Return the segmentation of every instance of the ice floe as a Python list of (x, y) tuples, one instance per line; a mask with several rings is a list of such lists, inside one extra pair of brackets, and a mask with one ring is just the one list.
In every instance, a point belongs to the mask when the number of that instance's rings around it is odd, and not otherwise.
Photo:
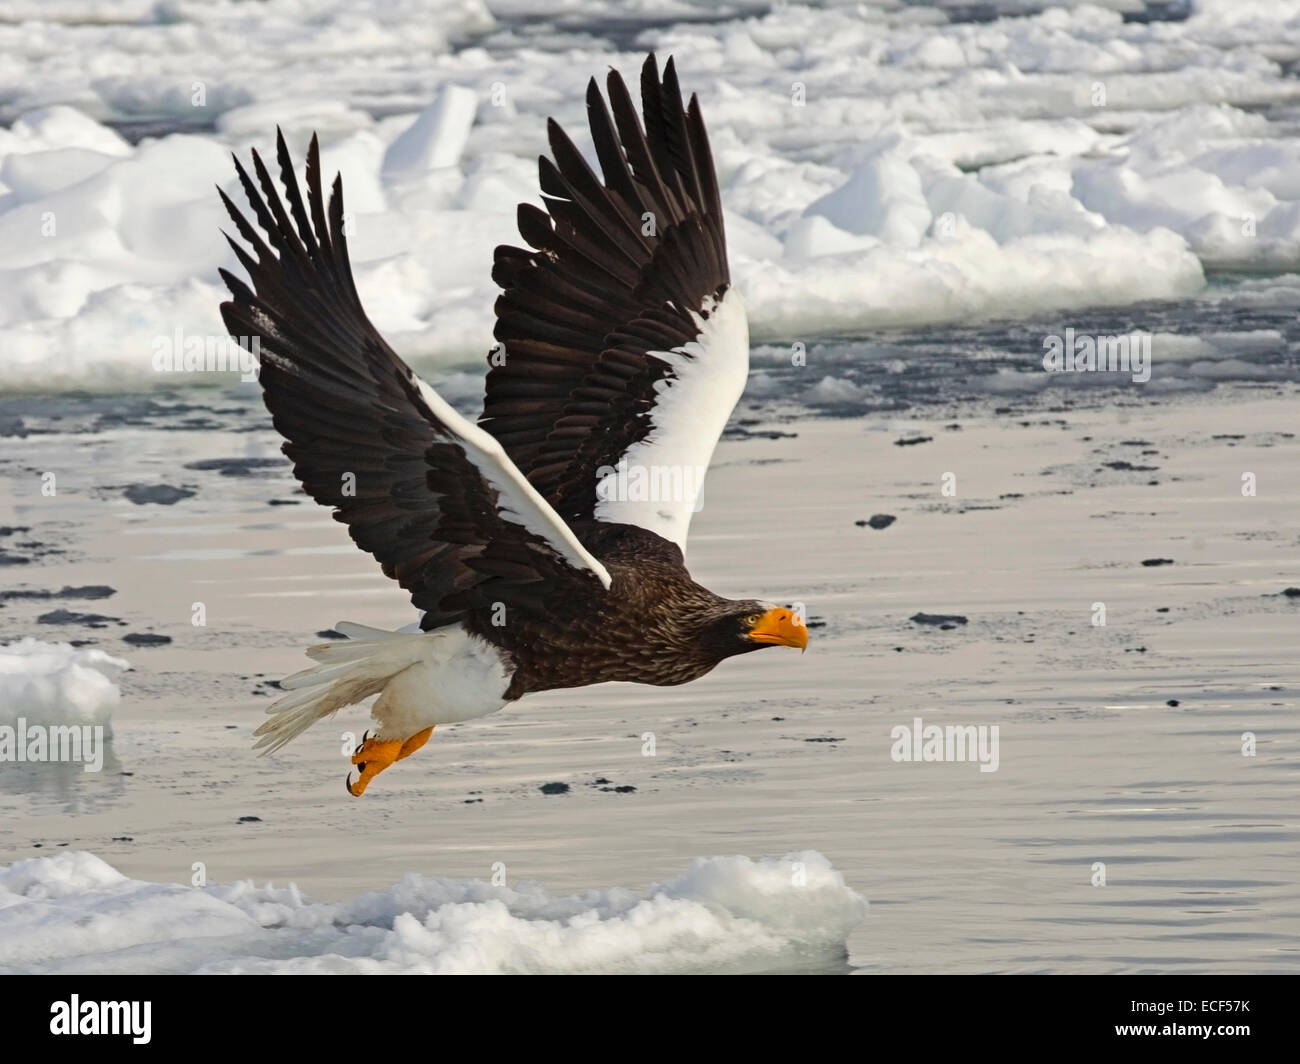
[(18, 387), (114, 387), (153, 381), (152, 341), (175, 331), (220, 335), (218, 267), (238, 268), (218, 231), (226, 221), (211, 186), (237, 191), (228, 151), (270, 150), (279, 124), (299, 160), (313, 130), (321, 135), (326, 173), (343, 172), (356, 279), (373, 320), (400, 351), (421, 367), (469, 365), (491, 346), (492, 247), (515, 240), (515, 204), (537, 199), (535, 157), (545, 146), (545, 116), (556, 115), (585, 151), (585, 78), (616, 66), (632, 76), (645, 50), (676, 54), (686, 89), (700, 94), (721, 176), (735, 280), (743, 292), (757, 342), (1190, 297), (1204, 289), (1207, 270), (1289, 271), (1300, 265), (1300, 147), (1285, 118), (1300, 100), (1300, 83), (1286, 73), (1300, 57), (1300, 10), (1283, 0), (1202, 0), (1183, 21), (1142, 21), (1142, 4), (1064, 5), (986, 21), (948, 20), (938, 9), (891, 3), (819, 7), (790, 4), (735, 19), (696, 21), (690, 3), (645, 4), (637, 29), (613, 23), (592, 4), (571, 3), (561, 18), (529, 3), (452, 0), (442, 3), (306, 0), (280, 5), (209, 5), (178, 0), (115, 9), (87, 0), (19, 8), (0, 30), (0, 47), (12, 59), (0, 83), (0, 381)]
[(51, 644), (28, 637), (0, 647), (0, 725), (13, 725), (20, 717), (33, 724), (63, 723), (106, 724), (121, 698), (116, 680), (121, 673), (129, 668), (128, 662), (94, 648), (77, 648), (65, 643)]
[(513, 887), (411, 874), (390, 888), (337, 903), (311, 902), (295, 888), (251, 884), (188, 886), (131, 880), (91, 853), (71, 851), (0, 866), (0, 972), (345, 973), (478, 973), (768, 971), (846, 970), (846, 936), (866, 915), (867, 904), (821, 854), (810, 851), (770, 860), (735, 857), (698, 858), (677, 878), (639, 890), (609, 888), (556, 897), (531, 881)]

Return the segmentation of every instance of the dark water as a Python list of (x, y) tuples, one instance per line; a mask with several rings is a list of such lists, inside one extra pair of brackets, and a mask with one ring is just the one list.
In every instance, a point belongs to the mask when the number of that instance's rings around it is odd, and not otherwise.
[[(1199, 299), (1172, 302), (1153, 302), (959, 326), (935, 326), (824, 340), (807, 345), (806, 366), (791, 365), (791, 348), (776, 343), (756, 349), (749, 400), (772, 407), (792, 401), (806, 410), (843, 416), (942, 408), (957, 416), (964, 412), (1001, 413), (1166, 402), (1179, 395), (1211, 392), (1222, 383), (1246, 383), (1271, 392), (1279, 382), (1300, 381), (1300, 287), (1290, 287), (1283, 279), (1217, 277)], [(1150, 381), (1137, 384), (1130, 373), (1045, 373), (1043, 366), (1045, 336), (1062, 335), (1068, 326), (1095, 336), (1153, 333)], [(827, 375), (849, 387), (818, 390), (817, 384)]]
[[(753, 349), (750, 387), (732, 424), (754, 416), (782, 419), (811, 415), (852, 417), (913, 411), (954, 416), (1169, 402), (1181, 395), (1210, 393), (1222, 384), (1255, 387), (1268, 394), (1281, 383), (1300, 381), (1300, 277), (1224, 276), (1215, 278), (1199, 298), (1174, 302), (1155, 302), (962, 325), (941, 325), (821, 339), (807, 345), (805, 363), (793, 366), (789, 344), (759, 344)], [(258, 389), (245, 383), (222, 384), (214, 377), (212, 383), (118, 393), (13, 394), (0, 397), (0, 438), (72, 432), (95, 433), (122, 427), (249, 433), (267, 427)], [(1045, 337), (1069, 328), (1095, 335), (1154, 334), (1150, 381), (1136, 384), (1127, 373), (1045, 373), (1042, 363)], [(426, 365), (415, 359), (412, 364), (435, 386), (446, 374), (478, 374), (481, 366), (472, 362), (453, 367)], [(449, 398), (462, 413), (474, 417), (481, 407), (477, 388), (462, 381)], [(819, 387), (828, 376), (844, 386)]]

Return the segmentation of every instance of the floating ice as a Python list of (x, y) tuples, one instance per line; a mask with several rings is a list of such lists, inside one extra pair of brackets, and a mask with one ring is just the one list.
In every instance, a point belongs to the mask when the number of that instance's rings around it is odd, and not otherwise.
[(130, 666), (127, 662), (96, 649), (75, 648), (68, 644), (49, 644), (29, 637), (0, 647), (0, 724), (11, 725), (21, 716), (30, 724), (61, 723), (106, 724), (118, 704), (120, 693), (115, 679)]
[(459, 161), (473, 124), (477, 107), (477, 96), (473, 91), (456, 85), (446, 85), (437, 98), (389, 147), (382, 162), (385, 178), (395, 175), (418, 174), (428, 170), (456, 165)]
[(409, 875), (392, 887), (339, 904), (311, 903), (294, 888), (255, 887), (249, 881), (228, 886), (187, 887), (130, 880), (90, 853), (74, 852), (25, 860), (0, 869), (0, 972), (339, 973), (472, 973), (768, 971), (844, 970), (846, 937), (866, 914), (867, 904), (821, 854), (809, 851), (778, 859), (698, 858), (677, 878), (642, 890), (592, 889), (571, 896), (553, 897), (535, 882), (500, 888), (480, 881)]
[[(133, 4), (135, 21), (99, 18), (96, 0), (20, 5), (4, 32), (8, 65), (0, 77), (0, 185), (0, 382), (12, 387), (120, 387), (158, 380), (150, 362), (154, 339), (174, 333), (221, 336), (219, 267), (239, 268), (217, 231), (226, 224), (211, 183), (237, 194), (227, 151), (270, 150), (280, 124), (299, 162), (311, 131), (320, 131), (325, 174), (343, 171), (356, 281), (375, 325), (418, 367), (470, 365), (492, 346), (492, 248), (518, 239), (513, 220), (519, 200), (537, 201), (535, 158), (545, 147), (545, 116), (555, 115), (587, 154), (585, 78), (614, 66), (633, 76), (644, 47), (676, 55), (685, 88), (700, 93), (720, 173), (734, 277), (746, 300), (754, 339), (799, 340), (875, 329), (1191, 297), (1204, 287), (1207, 268), (1283, 272), (1300, 266), (1300, 146), (1283, 120), (1300, 93), (1286, 69), (1299, 56), (1300, 10), (1285, 0), (1200, 0), (1185, 21), (1123, 22), (1137, 1), (1057, 6), (1021, 17), (951, 23), (914, 5), (782, 6), (744, 20), (671, 23), (692, 5), (672, 0), (626, 54), (616, 51), (595, 1), (566, 4), (566, 32), (538, 33), (536, 6), (525, 0), (446, 0), (433, 15), (417, 0), (299, 0), (290, 16), (272, 5)], [(110, 123), (175, 132), (129, 144)], [(1000, 12), (1036, 6), (1003, 0)]]

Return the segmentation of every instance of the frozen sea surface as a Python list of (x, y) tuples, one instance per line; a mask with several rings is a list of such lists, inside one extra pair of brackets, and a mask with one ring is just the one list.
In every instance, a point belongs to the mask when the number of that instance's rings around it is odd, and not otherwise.
[[(305, 0), (275, 4), (17, 2), (0, 28), (0, 291), (0, 691), (35, 718), (112, 720), (102, 772), (71, 765), (0, 767), (0, 969), (27, 971), (1296, 971), (1297, 955), (1296, 676), (1300, 343), (1300, 10), (1282, 0), (1080, 4), (707, 5), (652, 0), (613, 20), (595, 3), (405, 3)], [(686, 89), (699, 92), (721, 172), (733, 268), (755, 325), (752, 380), (719, 449), (689, 549), (694, 576), (724, 594), (806, 602), (813, 631), (809, 654), (755, 654), (681, 690), (619, 686), (549, 693), (445, 733), (356, 802), (341, 787), (365, 711), (352, 709), (269, 759), (250, 755), (250, 737), (282, 676), (341, 618), (392, 628), (412, 619), (407, 600), (296, 487), (252, 382), (156, 369), (158, 344), (219, 333), (217, 267), (231, 265), (212, 182), (233, 190), (229, 150), (268, 149), (278, 123), (298, 154), (314, 130), (345, 179), (361, 295), (383, 332), (463, 411), (476, 411), (491, 328), (491, 248), (513, 238), (514, 203), (532, 198), (547, 114), (580, 136), (586, 74), (635, 69), (648, 48), (677, 56)], [(1065, 331), (1152, 334), (1151, 378), (1042, 372), (1045, 338)], [(923, 721), (1000, 727), (1000, 768), (892, 760), (892, 729)]]
[(314, 903), (295, 888), (256, 887), (251, 881), (224, 886), (153, 884), (131, 881), (88, 852), (69, 852), (0, 867), (0, 972), (267, 974), (460, 974), (804, 972), (847, 971), (845, 941), (868, 907), (819, 853), (796, 853), (779, 860), (697, 859), (682, 875), (639, 892), (625, 889), (590, 890), (568, 897), (552, 897), (536, 882), (510, 887), (409, 874), (388, 890), (369, 892), (341, 904)]
[[(1295, 630), (1297, 625), (1296, 382), (1217, 382), (1212, 390), (1112, 401), (1090, 389), (1068, 405), (1035, 392), (820, 417), (809, 407), (746, 399), (719, 448), (688, 553), (694, 576), (723, 594), (805, 602), (813, 633), (809, 652), (753, 655), (680, 690), (614, 685), (534, 696), (481, 721), (446, 729), (357, 801), (344, 794), (347, 759), (368, 719), (350, 709), (269, 759), (251, 754), (251, 733), (306, 647), (341, 618), (392, 628), (411, 619), (410, 604), (327, 516), (300, 494), (263, 414), (247, 392), (193, 388), (184, 394), (32, 399), (27, 434), (0, 437), (0, 520), (13, 596), (0, 600), (0, 645), (31, 636), (127, 660), (102, 773), (56, 764), (0, 770), (0, 864), (67, 852), (70, 866), (10, 865), (7, 882), (70, 878), (60, 902), (11, 885), (9, 919), (23, 930), (3, 963), (20, 970), (427, 970), (545, 968), (537, 942), (555, 942), (557, 965), (603, 970), (846, 970), (875, 971), (1296, 971), (1298, 961)], [(787, 867), (784, 928), (688, 892), (682, 903), (658, 902), (647, 884), (670, 882), (700, 854), (774, 856), (816, 850), (872, 908), (858, 923), (848, 893), (807, 909)], [(999, 767), (893, 761), (893, 728), (924, 723), (1000, 727)], [(160, 951), (150, 930), (149, 899), (204, 937)], [(379, 891), (410, 918), (357, 918), (358, 900)], [(105, 938), (75, 939), (67, 929), (102, 912)], [(490, 950), (475, 961), (460, 948), (491, 925)], [(41, 496), (41, 472), (58, 472), (59, 495)], [(917, 624), (917, 614), (961, 616), (966, 623)], [(1242, 495), (1243, 472), (1257, 479), (1257, 495)], [(192, 887), (195, 864), (212, 887)]]
[(228, 151), (269, 150), (279, 124), (300, 160), (311, 132), (321, 134), (325, 169), (343, 173), (359, 287), (372, 317), (398, 349), (420, 366), (463, 364), (489, 348), (494, 290), (487, 268), (494, 245), (514, 240), (514, 205), (536, 197), (536, 155), (544, 149), (544, 118), (554, 114), (585, 149), (585, 79), (615, 66), (633, 77), (646, 50), (675, 55), (687, 90), (699, 93), (720, 172), (734, 276), (746, 299), (755, 339), (789, 344), (872, 330), (1187, 299), (1221, 271), (1287, 272), (1300, 264), (1299, 9), (1285, 0), (1200, 0), (1187, 18), (1180, 6), (1117, 2), (1102, 6), (859, 4), (845, 6), (638, 4), (633, 15), (612, 19), (596, 4), (541, 5), (454, 0), (444, 4), (317, 1), (215, 4), (171, 2), (41, 4), (0, 24), (0, 50), (11, 60), (0, 74), (0, 149), (0, 380), (29, 388), (136, 387), (155, 378), (158, 343), (220, 334), (218, 266), (236, 267), (218, 229), (225, 221), (211, 185), (236, 192)]

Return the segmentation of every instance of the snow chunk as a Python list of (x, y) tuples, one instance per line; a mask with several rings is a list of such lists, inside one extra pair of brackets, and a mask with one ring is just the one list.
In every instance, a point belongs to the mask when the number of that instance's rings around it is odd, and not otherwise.
[(14, 643), (0, 646), (0, 724), (12, 724), (21, 716), (31, 723), (73, 723), (106, 724), (121, 697), (114, 679), (129, 667), (128, 662), (95, 649), (77, 649), (68, 644), (49, 644), (29, 637)]
[(820, 854), (809, 850), (778, 859), (696, 858), (682, 875), (641, 892), (621, 888), (591, 889), (569, 896), (552, 896), (535, 882), (511, 888), (478, 881), (409, 875), (396, 885), (340, 904), (310, 903), (294, 888), (255, 887), (252, 883), (187, 887), (129, 880), (89, 853), (70, 852), (0, 868), (0, 972), (341, 973), (471, 973), (767, 971), (824, 970), (844, 963), (846, 937), (867, 913), (867, 903)]
[(444, 87), (434, 102), (419, 115), (408, 129), (390, 145), (384, 157), (383, 170), (386, 177), (420, 173), (433, 169), (454, 166), (459, 162), (473, 125), (477, 107), (477, 96), (472, 90), (458, 85), (450, 84)]
[(932, 215), (921, 186), (920, 178), (915, 168), (898, 154), (885, 153), (870, 160), (855, 171), (844, 185), (809, 205), (804, 215), (820, 215), (845, 232), (873, 236), (893, 245), (909, 247), (918, 246), (931, 221)]

